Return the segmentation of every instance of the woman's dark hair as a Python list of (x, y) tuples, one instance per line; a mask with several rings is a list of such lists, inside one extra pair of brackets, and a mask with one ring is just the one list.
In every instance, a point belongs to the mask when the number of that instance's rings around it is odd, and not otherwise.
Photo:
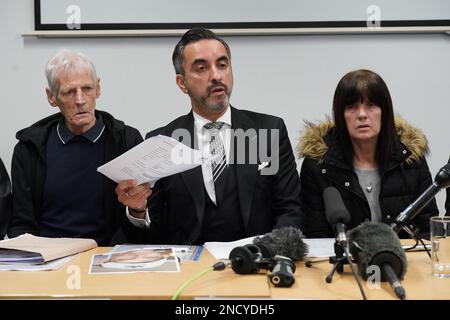
[(381, 126), (376, 149), (376, 158), (380, 171), (383, 172), (387, 163), (390, 158), (392, 147), (397, 137), (395, 129), (394, 117), (392, 100), (386, 84), (382, 78), (377, 74), (369, 70), (358, 70), (347, 73), (339, 82), (334, 95), (333, 104), (333, 115), (338, 138), (343, 146), (344, 156), (348, 163), (353, 167), (353, 150), (344, 116), (346, 107), (365, 100), (381, 107)]

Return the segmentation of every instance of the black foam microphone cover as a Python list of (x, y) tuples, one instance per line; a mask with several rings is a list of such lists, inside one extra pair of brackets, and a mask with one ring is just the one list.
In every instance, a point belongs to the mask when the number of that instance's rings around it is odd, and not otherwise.
[(275, 255), (279, 255), (287, 257), (294, 261), (299, 261), (307, 255), (308, 249), (307, 245), (303, 241), (304, 236), (300, 229), (292, 227), (282, 227), (264, 235), (255, 238), (253, 243), (262, 249), (264, 257), (272, 257)]
[[(399, 238), (389, 225), (382, 223), (366, 222), (349, 231), (348, 235), (350, 246), (350, 252), (357, 262), (359, 270), (365, 280), (371, 275), (370, 271), (369, 266), (378, 266), (382, 271), (385, 264), (390, 265), (398, 278), (402, 279), (406, 272), (407, 268), (407, 260)], [(381, 271), (381, 281), (387, 281), (385, 273)]]
[(342, 223), (346, 225), (350, 222), (351, 218), (349, 213), (345, 206), (345, 205), (339, 192), (335, 187), (326, 187), (323, 192), (323, 196), (325, 211), (328, 223), (334, 225), (338, 223)]

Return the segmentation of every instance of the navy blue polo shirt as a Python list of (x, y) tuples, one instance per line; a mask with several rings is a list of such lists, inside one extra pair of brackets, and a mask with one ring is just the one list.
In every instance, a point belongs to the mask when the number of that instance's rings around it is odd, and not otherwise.
[(47, 167), (45, 183), (43, 193), (43, 204), (40, 219), (40, 235), (47, 237), (70, 237), (95, 239), (99, 245), (105, 245), (108, 241), (107, 237), (106, 218), (104, 210), (104, 184), (102, 175), (97, 172), (97, 168), (104, 163), (105, 146), (104, 135), (105, 126), (102, 118), (99, 114), (95, 124), (90, 130), (80, 135), (74, 135), (66, 126), (63, 117), (51, 131), (47, 143), (46, 155), (47, 159)]

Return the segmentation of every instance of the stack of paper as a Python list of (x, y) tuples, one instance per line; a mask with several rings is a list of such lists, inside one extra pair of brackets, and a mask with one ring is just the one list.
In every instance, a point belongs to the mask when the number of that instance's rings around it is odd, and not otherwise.
[[(254, 237), (250, 237), (239, 240), (231, 242), (205, 242), (204, 247), (217, 259), (228, 259), (230, 253), (233, 248), (244, 245), (253, 243)], [(329, 257), (334, 255), (334, 238), (325, 238), (321, 239), (302, 239), (308, 247), (308, 253), (307, 257), (311, 258), (316, 257)]]
[(97, 171), (103, 174), (112, 180), (118, 183), (125, 180), (134, 179), (140, 184), (147, 183), (152, 187), (158, 179), (192, 169), (202, 164), (202, 155), (200, 151), (191, 148), (170, 137), (159, 135), (145, 140), (141, 143), (118, 157), (99, 167)]
[(73, 255), (84, 251), (92, 249), (97, 247), (97, 243), (92, 239), (58, 238), (51, 238), (39, 237), (29, 234), (24, 234), (18, 237), (1, 241), (0, 240), (0, 270), (6, 269), (1, 267), (7, 264), (12, 265), (32, 265), (43, 264), (47, 262)]

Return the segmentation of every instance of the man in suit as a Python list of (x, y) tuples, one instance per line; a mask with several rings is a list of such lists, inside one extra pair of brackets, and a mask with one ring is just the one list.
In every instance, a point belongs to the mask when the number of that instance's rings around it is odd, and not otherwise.
[(201, 244), (208, 241), (231, 241), (268, 232), (275, 228), (287, 226), (301, 227), (302, 215), (299, 202), (300, 185), (292, 149), (283, 120), (273, 116), (237, 109), (230, 106), (229, 100), (233, 86), (233, 80), (230, 49), (224, 41), (209, 30), (198, 28), (186, 32), (175, 48), (172, 58), (176, 73), (176, 82), (181, 91), (190, 97), (192, 109), (187, 115), (179, 117), (164, 127), (151, 131), (146, 138), (161, 134), (179, 139), (186, 136), (191, 138), (180, 140), (191, 147), (199, 149), (211, 159), (193, 169), (159, 180), (151, 190), (147, 184), (136, 186), (134, 179), (120, 182), (116, 189), (119, 201), (129, 208), (128, 217), (131, 224), (137, 227), (133, 233), (128, 235), (129, 239), (135, 242), (184, 244)]

